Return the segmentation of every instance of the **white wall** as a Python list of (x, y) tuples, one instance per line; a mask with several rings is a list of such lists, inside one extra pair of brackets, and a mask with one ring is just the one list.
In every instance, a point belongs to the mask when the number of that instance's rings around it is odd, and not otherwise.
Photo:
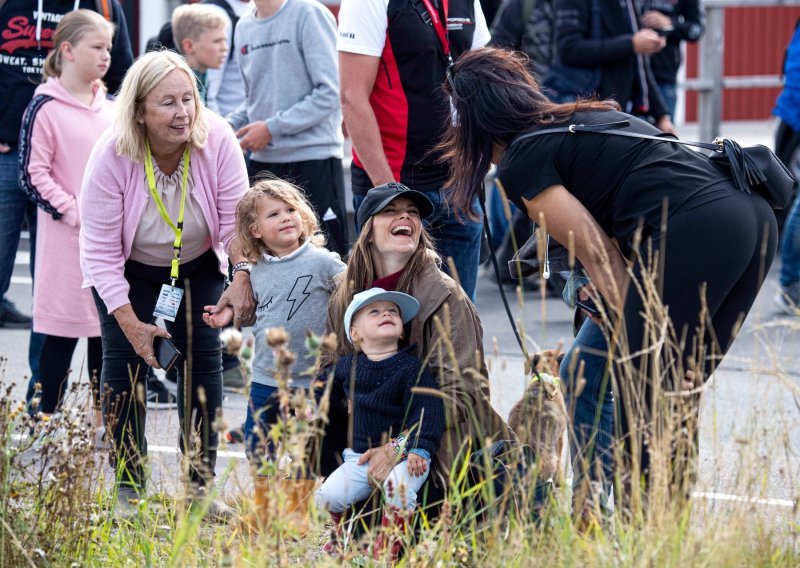
[(160, 29), (171, 17), (172, 12), (176, 6), (180, 4), (180, 0), (139, 0), (139, 44), (143, 53), (148, 39), (157, 35)]

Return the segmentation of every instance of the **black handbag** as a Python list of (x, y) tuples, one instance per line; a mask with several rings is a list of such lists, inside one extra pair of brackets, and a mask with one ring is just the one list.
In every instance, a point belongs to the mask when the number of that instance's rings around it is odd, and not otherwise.
[(567, 132), (571, 133), (590, 132), (673, 143), (702, 148), (713, 151), (707, 157), (712, 161), (726, 166), (730, 171), (733, 182), (737, 189), (748, 194), (755, 190), (775, 210), (787, 209), (792, 204), (796, 179), (775, 154), (767, 146), (757, 145), (744, 148), (734, 141), (726, 138), (718, 138), (712, 143), (682, 141), (668, 134), (657, 136), (619, 130), (630, 126), (630, 121), (624, 120), (617, 122), (593, 125), (577, 124), (525, 133), (513, 140), (510, 146), (522, 140), (545, 134)]

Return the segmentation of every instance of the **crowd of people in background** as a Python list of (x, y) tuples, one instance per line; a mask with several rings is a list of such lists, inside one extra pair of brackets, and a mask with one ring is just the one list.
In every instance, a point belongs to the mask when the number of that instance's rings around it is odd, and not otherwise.
[[(307, 368), (306, 331), (336, 333), (338, 343), (329, 364), (335, 385), (319, 475), (330, 476), (316, 497), (337, 522), (344, 508), (366, 497), (364, 480), (409, 484), (408, 502), (388, 498), (386, 522), (404, 525), (424, 482), (430, 495), (444, 495), (467, 440), (477, 451), (490, 439), (515, 438), (491, 406), (480, 316), (474, 305), (483, 240), (481, 187), (493, 163), (524, 235), (544, 216), (553, 239), (573, 242), (582, 268), (569, 275), (568, 304), (603, 298), (609, 313), (627, 327), (626, 349), (637, 354), (647, 343), (640, 315), (643, 301), (629, 291), (628, 260), (637, 279), (650, 267), (634, 244), (644, 225), (644, 242), (658, 251), (663, 197), (670, 197), (670, 239), (661, 294), (676, 330), (690, 333), (678, 358), (692, 385), (703, 384), (720, 360), (760, 288), (759, 261), (769, 266), (778, 239), (773, 212), (758, 198), (731, 190), (730, 179), (682, 147), (588, 135), (565, 141), (567, 134), (515, 141), (529, 131), (574, 123), (632, 122), (636, 133), (673, 135), (682, 41), (698, 41), (705, 24), (700, 0), (402, 0), (342, 0), (337, 19), (317, 0), (207, 0), (181, 5), (135, 61), (124, 15), (118, 0), (0, 0), (0, 32), (14, 26), (31, 32), (21, 43), (0, 42), (0, 327), (30, 328), (28, 403), (46, 416), (60, 410), (78, 338), (88, 337), (87, 373), (93, 385), (96, 428), (112, 442), (112, 463), (120, 467), (118, 514), (135, 514), (133, 503), (146, 488), (146, 411), (150, 402), (176, 404), (154, 373), (165, 341), (193, 359), (190, 377), (179, 364), (166, 376), (177, 382), (180, 450), (195, 455), (189, 476), (198, 497), (208, 492), (214, 478), (218, 433), (210, 426), (222, 408), (223, 371), (239, 360), (224, 356), (218, 328), (252, 326), (257, 336), (276, 326), (289, 329), (291, 349), (299, 354), (292, 388), (314, 390)], [(576, 368), (588, 382), (571, 410), (576, 435), (569, 437), (578, 468), (610, 494), (613, 444), (636, 428), (629, 418), (613, 423), (615, 398), (608, 379), (609, 346), (602, 319), (579, 308), (575, 342), (561, 369), (565, 389), (577, 383)], [(258, 337), (243, 436), (251, 460), (270, 459), (269, 433), (278, 418), (273, 352)], [(789, 313), (799, 313), (798, 203), (787, 221), (779, 303)], [(27, 317), (6, 297), (23, 226), (30, 232), (33, 314)], [(786, 127), (799, 132), (796, 40), (787, 60), (787, 89), (779, 103)], [(345, 203), (344, 132), (352, 141), (352, 208)], [(696, 336), (704, 281), (714, 336)], [(492, 191), (494, 246), (504, 237), (498, 191)], [(442, 390), (445, 403), (407, 394), (416, 386)], [(708, 220), (721, 215), (738, 219), (729, 235)], [(356, 433), (348, 439), (348, 412), (355, 413)], [(224, 502), (214, 501), (212, 514), (230, 514)], [(632, 363), (643, 371), (654, 362), (641, 357)], [(188, 433), (200, 431), (200, 448), (193, 448)], [(626, 207), (609, 205), (621, 193)]]

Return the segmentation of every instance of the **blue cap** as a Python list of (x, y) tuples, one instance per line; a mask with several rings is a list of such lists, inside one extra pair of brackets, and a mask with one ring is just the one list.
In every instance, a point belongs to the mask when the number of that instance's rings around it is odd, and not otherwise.
[(379, 301), (387, 301), (393, 303), (398, 306), (402, 320), (404, 324), (411, 320), (419, 311), (419, 302), (412, 296), (401, 292), (391, 291), (386, 291), (384, 288), (374, 287), (356, 294), (355, 294), (345, 313), (344, 320), (345, 331), (348, 339), (352, 342), (350, 331), (352, 319), (356, 312), (362, 308)]

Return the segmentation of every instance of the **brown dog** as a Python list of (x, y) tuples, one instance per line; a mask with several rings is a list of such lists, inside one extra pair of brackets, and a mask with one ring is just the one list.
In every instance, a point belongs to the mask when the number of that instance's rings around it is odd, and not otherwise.
[(559, 386), (558, 373), (560, 354), (555, 350), (547, 350), (533, 355), (532, 362), (533, 376), (521, 399), (512, 409), (509, 415), (508, 425), (517, 435), (521, 443), (532, 446), (539, 465), (539, 478), (544, 480), (552, 478), (555, 482), (559, 477), (559, 465), (563, 444), (563, 437), (567, 424), (567, 414), (563, 395)]

